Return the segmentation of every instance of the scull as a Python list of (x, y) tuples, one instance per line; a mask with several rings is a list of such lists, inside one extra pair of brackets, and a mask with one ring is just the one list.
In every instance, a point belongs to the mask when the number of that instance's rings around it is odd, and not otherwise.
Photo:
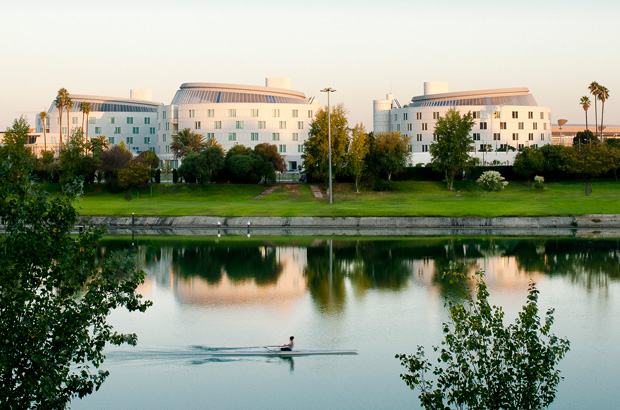
[(213, 352), (208, 354), (215, 356), (269, 356), (290, 357), (297, 356), (320, 355), (354, 355), (358, 354), (357, 350), (295, 350), (289, 351), (273, 350), (269, 349), (264, 351), (231, 351)]

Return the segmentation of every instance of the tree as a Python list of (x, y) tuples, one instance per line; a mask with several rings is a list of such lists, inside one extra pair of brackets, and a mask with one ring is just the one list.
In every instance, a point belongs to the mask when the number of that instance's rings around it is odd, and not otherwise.
[[(83, 114), (82, 129), (83, 133), (85, 132), (85, 136), (86, 141), (88, 142), (88, 125), (89, 115), (92, 110), (92, 104), (88, 102), (81, 102), (80, 105), (80, 110), (81, 110)], [(84, 114), (86, 117), (86, 131), (85, 131), (84, 130)]]
[(353, 130), (346, 156), (346, 161), (355, 180), (356, 193), (359, 193), (359, 183), (366, 168), (366, 159), (370, 151), (369, 142), (369, 137), (362, 123), (355, 125)]
[(592, 191), (592, 183), (593, 179), (606, 172), (617, 168), (617, 160), (614, 149), (608, 145), (596, 142), (598, 143), (589, 144), (585, 146), (580, 150), (574, 146), (566, 151), (566, 161), (563, 167), (564, 170), (571, 173), (580, 174), (584, 179), (586, 183), (585, 190), (585, 195), (588, 196)]
[(586, 129), (587, 131), (588, 129), (588, 119), (587, 112), (591, 104), (590, 100), (588, 96), (582, 96), (580, 102), (580, 104), (583, 108), (585, 113)]
[(374, 135), (372, 143), (371, 155), (374, 165), (378, 168), (377, 171), (385, 173), (390, 181), (393, 173), (400, 172), (406, 165), (406, 161), (409, 150), (410, 137), (404, 135), (397, 131), (393, 131), (388, 133), (378, 133)]
[(565, 165), (566, 161), (566, 152), (568, 148), (562, 145), (556, 145), (548, 144), (538, 148), (543, 154), (545, 159), (543, 165), (545, 171), (549, 173), (557, 173), (563, 170), (563, 166)]
[(202, 149), (204, 136), (193, 132), (188, 128), (186, 128), (175, 135), (172, 136), (172, 141), (170, 145), (170, 150), (174, 153), (175, 158), (180, 159), (191, 153), (198, 154)]
[(69, 95), (68, 91), (64, 88), (60, 88), (57, 94), (57, 97), (55, 101), (55, 106), (59, 111), (59, 153), (62, 148), (62, 117), (64, 106), (65, 108), (66, 101)]
[(106, 174), (106, 181), (111, 182), (117, 180), (119, 171), (127, 166), (132, 157), (131, 153), (130, 153), (120, 145), (115, 145), (109, 149), (102, 152), (100, 157), (101, 161), (100, 169)]
[(8, 179), (0, 184), (16, 182), (28, 177), (31, 168), (34, 162), (31, 151), (27, 148), (28, 138), (28, 134), (30, 126), (25, 117), (21, 116), (20, 118), (14, 120), (12, 127), (7, 128), (3, 139), (3, 143), (0, 147), (0, 163), (7, 163), (11, 165), (5, 175)]
[(448, 189), (453, 191), (453, 184), (456, 174), (471, 164), (471, 158), (468, 153), (473, 149), (474, 141), (469, 135), (472, 129), (474, 122), (471, 112), (462, 116), (455, 108), (450, 108), (445, 115), (437, 120), (434, 133), (437, 138), (436, 142), (431, 144), (430, 151), (432, 158), (432, 165), (435, 170), (445, 172)]
[(94, 157), (100, 157), (103, 151), (109, 147), (109, 143), (107, 137), (101, 136), (93, 138), (87, 141), (86, 146), (91, 153)]
[(540, 172), (544, 169), (544, 163), (545, 159), (543, 153), (537, 148), (525, 147), (516, 155), (513, 166), (513, 170), (517, 173), (529, 179), (534, 175)]
[[(316, 180), (327, 181), (328, 175), (328, 114), (326, 108), (320, 108), (317, 113), (314, 120), (310, 124), (310, 129), (308, 134), (308, 138), (304, 144), (304, 151), (302, 155), (303, 166), (310, 178)], [(332, 166), (332, 176), (336, 177), (345, 173), (345, 155), (346, 149), (349, 143), (347, 112), (342, 103), (332, 107), (331, 118)]]
[(67, 94), (65, 100), (64, 106), (67, 113), (67, 140), (69, 137), (71, 129), (70, 122), (70, 112), (73, 106), (73, 103), (68, 93)]
[(63, 147), (59, 155), (62, 173), (60, 182), (63, 184), (69, 183), (73, 183), (76, 178), (84, 175), (83, 170), (83, 159), (82, 154), (84, 151), (84, 143), (82, 131), (80, 128), (74, 128), (69, 137), (67, 142)]
[(219, 145), (212, 146), (199, 153), (196, 165), (196, 171), (197, 177), (200, 183), (208, 183), (217, 176), (217, 175), (224, 166), (224, 156), (223, 151)]
[(258, 144), (254, 147), (254, 153), (259, 156), (261, 156), (266, 162), (270, 162), (275, 170), (280, 171), (286, 171), (286, 165), (282, 156), (278, 151), (278, 147), (274, 144), (262, 143)]
[[(466, 305), (448, 302), (450, 323), (443, 323), (444, 341), (438, 346), (433, 346), (433, 350), (438, 353), (436, 366), (426, 358), (424, 348), (418, 345), (417, 353), (409, 355), (401, 354), (396, 356), (407, 370), (401, 377), (412, 390), (417, 388), (421, 391), (418, 397), (424, 409), (545, 409), (554, 400), (558, 385), (562, 378), (556, 366), (569, 350), (570, 342), (554, 335), (551, 331), (554, 310), (549, 308), (542, 323), (539, 317), (538, 298), (539, 292), (534, 283), (530, 283), (527, 301), (512, 325), (504, 326), (504, 313), (501, 307), (491, 306), (488, 301), (489, 293), (485, 283), (480, 277), (476, 284), (476, 299), (467, 293)], [(434, 374), (434, 380), (428, 377)]]
[(49, 118), (47, 112), (45, 111), (43, 111), (39, 113), (39, 116), (43, 126), (44, 142), (44, 151), (47, 151), (46, 138), (46, 122), (48, 119)]
[(131, 189), (137, 187), (143, 186), (149, 182), (151, 174), (149, 165), (143, 161), (131, 160), (127, 166), (119, 171), (118, 176), (119, 185), (126, 189), (126, 195), (129, 200), (131, 197)]
[(595, 108), (595, 134), (598, 134), (598, 127), (597, 102), (600, 85), (596, 82), (592, 82), (588, 87), (589, 91), (593, 95)]
[(142, 151), (138, 156), (136, 160), (142, 162), (144, 162), (149, 168), (154, 169), (159, 167), (160, 160), (158, 156), (153, 151), (147, 150), (146, 151)]
[(597, 137), (590, 131), (589, 130), (585, 130), (583, 131), (577, 132), (576, 136), (573, 139), (573, 146), (576, 146), (580, 147), (583, 145), (585, 145), (593, 143), (597, 143), (598, 141)]
[(603, 142), (603, 130), (604, 126), (603, 125), (604, 105), (607, 99), (609, 99), (609, 91), (605, 86), (599, 85), (598, 95), (598, 99), (601, 100), (602, 107), (601, 108), (601, 120), (600, 137), (600, 141)]
[[(88, 226), (81, 232), (73, 234), (74, 225), (79, 222), (75, 204), (80, 186), (67, 186), (60, 194), (52, 196), (27, 179), (31, 165), (14, 156), (0, 159), (0, 221), (5, 227), (6, 234), (2, 236), (0, 252), (0, 332), (2, 339), (0, 346), (0, 395), (4, 409), (65, 408), (73, 397), (83, 398), (99, 388), (110, 372), (100, 369), (105, 357), (103, 351), (106, 345), (137, 344), (137, 335), (117, 333), (106, 319), (113, 310), (124, 307), (131, 311), (145, 311), (150, 304), (135, 293), (137, 286), (144, 282), (144, 272), (137, 269), (135, 257), (126, 251), (108, 256), (100, 263), (92, 263), (105, 229)], [(15, 169), (27, 170), (13, 179)]]

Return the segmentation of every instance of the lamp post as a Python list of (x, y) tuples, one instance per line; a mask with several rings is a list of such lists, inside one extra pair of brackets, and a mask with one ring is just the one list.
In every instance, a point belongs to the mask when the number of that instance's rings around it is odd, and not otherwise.
[(331, 112), (330, 105), (330, 93), (337, 91), (332, 88), (326, 88), (320, 91), (322, 92), (326, 92), (328, 96), (328, 155), (329, 189), (329, 204), (333, 204), (332, 181), (332, 174), (331, 153), (331, 123), (330, 116)]

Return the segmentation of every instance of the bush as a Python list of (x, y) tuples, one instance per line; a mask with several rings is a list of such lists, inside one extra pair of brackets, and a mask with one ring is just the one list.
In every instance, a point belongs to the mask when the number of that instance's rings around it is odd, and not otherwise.
[(534, 185), (536, 189), (542, 190), (544, 187), (544, 177), (538, 175), (534, 177)]
[(179, 176), (178, 173), (177, 169), (173, 169), (172, 174), (173, 183), (178, 183)]
[(499, 172), (495, 171), (485, 171), (478, 179), (476, 182), (484, 189), (490, 191), (499, 191), (503, 190), (508, 183), (505, 179)]

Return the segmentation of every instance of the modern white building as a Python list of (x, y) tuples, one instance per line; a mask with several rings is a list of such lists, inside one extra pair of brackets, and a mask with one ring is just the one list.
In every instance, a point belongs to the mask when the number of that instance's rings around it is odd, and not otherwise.
[(162, 160), (171, 162), (176, 167), (176, 161), (170, 150), (170, 142), (173, 135), (186, 128), (194, 132), (204, 135), (206, 139), (215, 139), (226, 150), (238, 144), (252, 148), (261, 143), (267, 143), (276, 145), (289, 170), (295, 170), (300, 166), (304, 143), (308, 136), (309, 127), (319, 107), (319, 103), (312, 98), (308, 98), (301, 92), (292, 90), (290, 78), (267, 78), (264, 87), (258, 86), (214, 83), (184, 83), (176, 93), (170, 105), (159, 106), (158, 140), (156, 153)]
[[(84, 132), (88, 134), (89, 138), (104, 136), (108, 138), (110, 144), (119, 144), (122, 140), (132, 153), (137, 153), (149, 149), (155, 151), (155, 147), (157, 135), (157, 119), (158, 109), (164, 104), (152, 101), (152, 90), (131, 90), (129, 99), (109, 97), (69, 94), (73, 105), (69, 112), (69, 121), (67, 125), (67, 111), (63, 108), (62, 115), (62, 125), (63, 145), (67, 140), (67, 136), (76, 128), (84, 127)], [(48, 118), (46, 122), (47, 146), (58, 154), (60, 141), (59, 135), (60, 129), (59, 111), (53, 101), (48, 111)], [(91, 109), (87, 121), (80, 109), (80, 103), (91, 103)], [(41, 119), (37, 114), (36, 131), (42, 134), (44, 125)], [(37, 147), (42, 149), (43, 143), (42, 138), (37, 138)]]
[(427, 163), (432, 160), (429, 151), (430, 145), (437, 139), (434, 135), (435, 122), (453, 107), (463, 114), (472, 112), (475, 122), (471, 135), (476, 145), (471, 155), (488, 164), (496, 161), (503, 164), (512, 163), (519, 148), (551, 144), (551, 130), (550, 108), (540, 107), (527, 88), (511, 88), (456, 92), (449, 92), (447, 82), (424, 82), (424, 95), (413, 97), (410, 103), (401, 107), (398, 101), (389, 93), (384, 100), (375, 100), (373, 108), (373, 133), (399, 131), (411, 138), (410, 152), (410, 164)]

